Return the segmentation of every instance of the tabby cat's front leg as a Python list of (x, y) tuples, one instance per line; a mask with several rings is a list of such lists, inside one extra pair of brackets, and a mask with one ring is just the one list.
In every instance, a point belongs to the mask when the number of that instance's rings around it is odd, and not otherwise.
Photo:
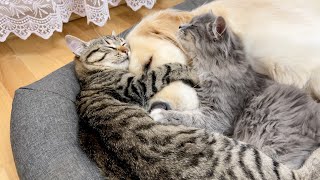
[(183, 125), (187, 126), (200, 128), (205, 129), (209, 132), (215, 132), (227, 135), (231, 134), (233, 129), (230, 122), (226, 121), (226, 118), (218, 117), (220, 116), (216, 114), (216, 116), (211, 113), (205, 113), (210, 111), (209, 110), (205, 108), (195, 110), (187, 111), (182, 111), (184, 112), (171, 110), (156, 109), (151, 112), (150, 115), (155, 121), (162, 123), (168, 124)]
[(145, 95), (148, 100), (154, 95), (172, 82), (178, 81), (182, 81), (189, 85), (194, 86), (198, 83), (199, 79), (195, 72), (189, 67), (187, 65), (183, 65), (178, 63), (168, 63), (151, 70), (150, 70), (144, 75), (140, 78), (137, 77), (137, 81), (143, 86), (142, 90), (144, 91)]

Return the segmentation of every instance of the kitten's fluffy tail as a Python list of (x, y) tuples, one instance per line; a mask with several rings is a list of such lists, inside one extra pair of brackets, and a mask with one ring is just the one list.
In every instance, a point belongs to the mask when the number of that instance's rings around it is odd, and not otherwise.
[(295, 169), (296, 175), (300, 178), (298, 179), (309, 180), (320, 180), (320, 147), (318, 147), (310, 156), (305, 162), (303, 166), (300, 169), (296, 170)]

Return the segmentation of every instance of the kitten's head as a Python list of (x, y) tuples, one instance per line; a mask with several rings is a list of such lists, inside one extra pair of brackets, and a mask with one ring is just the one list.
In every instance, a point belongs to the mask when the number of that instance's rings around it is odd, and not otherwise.
[(124, 39), (116, 36), (115, 35), (105, 36), (92, 40), (88, 42), (85, 42), (71, 35), (67, 35), (65, 38), (68, 46), (71, 50), (76, 56), (75, 60), (76, 62), (76, 70), (90, 72), (88, 71), (93, 71), (111, 69), (128, 69), (129, 63), (129, 55), (130, 51), (128, 46)]
[[(202, 56), (198, 59), (209, 60), (208, 59), (212, 60), (211, 65), (225, 64), (225, 62), (217, 62), (220, 60), (225, 60), (227, 59), (231, 61), (234, 59), (240, 59), (236, 57), (234, 58), (228, 58), (232, 56), (241, 54), (242, 46), (238, 38), (227, 26), (227, 24), (224, 18), (220, 16), (216, 16), (211, 12), (205, 14), (197, 16), (192, 19), (189, 24), (184, 24), (179, 27), (178, 35), (178, 39), (184, 49), (188, 52), (189, 56), (195, 60), (198, 60), (194, 57)], [(238, 62), (230, 62), (233, 63), (240, 63)]]

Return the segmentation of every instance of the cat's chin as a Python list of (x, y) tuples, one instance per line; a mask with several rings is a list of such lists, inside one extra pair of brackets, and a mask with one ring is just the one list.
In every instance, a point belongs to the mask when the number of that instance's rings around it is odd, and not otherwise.
[(129, 62), (129, 58), (128, 57), (126, 58), (122, 59), (124, 60), (114, 62), (114, 64), (119, 64), (128, 63)]
[(178, 37), (177, 40), (180, 45), (181, 45), (185, 52), (189, 53), (188, 54), (193, 51), (192, 45), (190, 48), (189, 44), (191, 43), (191, 40), (186, 39), (184, 35), (179, 35), (182, 33), (178, 33)]
[(118, 64), (117, 63), (118, 69), (120, 69), (127, 70), (129, 67), (129, 59), (125, 59), (125, 60)]
[(113, 67), (113, 69), (126, 70), (128, 70), (129, 65), (125, 64), (118, 64), (117, 66)]
[(128, 70), (129, 66), (129, 60), (125, 60), (115, 63), (108, 63), (103, 65), (103, 69), (102, 67), (101, 69), (113, 70), (118, 69), (124, 70)]
[[(179, 39), (179, 42), (182, 47), (184, 51), (188, 56), (188, 57), (192, 59), (194, 56), (195, 58), (196, 53), (195, 51), (195, 47), (191, 45), (190, 42), (183, 40), (180, 41)], [(191, 46), (189, 46), (190, 43)]]

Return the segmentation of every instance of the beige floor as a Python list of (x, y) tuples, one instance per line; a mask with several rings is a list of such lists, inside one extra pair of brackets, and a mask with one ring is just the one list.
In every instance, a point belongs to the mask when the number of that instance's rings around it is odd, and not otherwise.
[(64, 36), (67, 34), (71, 34), (86, 40), (93, 38), (98, 36), (95, 30), (101, 34), (109, 34), (113, 29), (120, 32), (138, 22), (144, 16), (154, 11), (170, 7), (183, 1), (184, 0), (158, 0), (154, 8), (150, 10), (144, 8), (136, 12), (133, 11), (125, 5), (111, 9), (111, 18), (104, 27), (98, 27), (91, 24), (87, 26), (85, 17), (68, 23), (64, 25), (62, 33), (55, 33), (50, 39), (45, 40), (33, 35), (28, 40), (22, 40), (16, 37), (12, 37), (5, 42), (0, 44), (0, 180), (14, 180), (19, 179), (17, 175), (11, 149), (9, 131), (10, 133), (10, 116), (12, 100), (16, 89), (29, 84), (40, 79), (50, 73), (68, 63), (72, 60), (73, 55), (67, 48), (64, 42)]

